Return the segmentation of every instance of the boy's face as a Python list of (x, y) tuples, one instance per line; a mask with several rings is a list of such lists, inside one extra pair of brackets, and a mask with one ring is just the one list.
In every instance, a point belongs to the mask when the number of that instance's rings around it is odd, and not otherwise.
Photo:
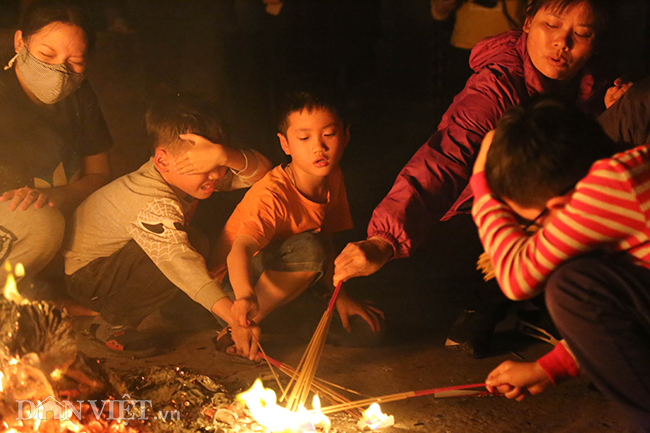
[(524, 31), (528, 34), (527, 43), (527, 50), (531, 60), (536, 69), (548, 78), (558, 80), (568, 80), (574, 77), (585, 64), (593, 52), (595, 35), (594, 30), (594, 15), (587, 1), (568, 7), (561, 13), (548, 6), (539, 10), (532, 19), (527, 19), (524, 25)]
[(168, 184), (177, 188), (195, 198), (200, 199), (205, 199), (209, 197), (215, 189), (218, 183), (226, 174), (228, 167), (223, 166), (219, 166), (207, 173), (189, 174), (180, 174), (176, 169), (176, 159), (170, 152), (163, 148), (158, 148), (155, 153), (154, 160), (156, 166), (163, 177)]
[(540, 228), (546, 227), (554, 218), (570, 201), (574, 189), (563, 195), (553, 197), (547, 201), (545, 206), (539, 206), (527, 207), (520, 205), (513, 201), (503, 197), (503, 201), (518, 215), (525, 220), (529, 222), (527, 226), (536, 226)]
[(338, 165), (349, 139), (349, 128), (345, 128), (339, 118), (328, 110), (315, 109), (310, 112), (306, 110), (291, 113), (289, 117), (289, 126), (287, 130), (286, 137), (280, 133), (278, 135), (283, 151), (292, 158), (292, 167), (307, 174), (319, 177), (328, 176)]

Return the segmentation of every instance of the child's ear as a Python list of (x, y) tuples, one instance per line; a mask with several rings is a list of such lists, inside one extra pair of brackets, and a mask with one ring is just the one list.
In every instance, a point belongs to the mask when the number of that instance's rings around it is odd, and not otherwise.
[(291, 155), (287, 139), (282, 133), (277, 133), (281, 146), (282, 149), (286, 155), (291, 156)]
[(349, 142), (350, 138), (350, 126), (348, 125), (345, 129), (345, 145), (346, 147)]
[(172, 162), (169, 153), (164, 149), (160, 147), (156, 149), (154, 156), (154, 163), (157, 169), (161, 172), (165, 173), (170, 171)]
[(18, 29), (15, 33), (14, 38), (14, 43), (15, 53), (19, 53), (22, 48), (24, 44), (24, 42), (22, 36), (22, 31)]
[(524, 20), (523, 30), (525, 33), (529, 33), (530, 29), (531, 19), (530, 17), (526, 17), (525, 22)]

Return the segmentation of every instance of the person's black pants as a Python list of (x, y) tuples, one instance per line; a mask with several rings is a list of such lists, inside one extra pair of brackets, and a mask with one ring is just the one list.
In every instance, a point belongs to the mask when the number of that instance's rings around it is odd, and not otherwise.
[(123, 247), (110, 256), (96, 259), (66, 278), (66, 285), (71, 296), (88, 308), (100, 313), (103, 319), (112, 324), (136, 326), (148, 315), (169, 303), (178, 296), (185, 295), (175, 285), (171, 283), (149, 257), (135, 241), (131, 240)]
[(632, 263), (628, 256), (624, 257), (612, 255), (599, 256), (591, 255), (577, 258), (562, 265), (550, 276), (546, 286), (546, 301), (552, 317), (561, 334), (566, 340), (581, 366), (592, 381), (605, 395), (622, 405), (633, 417), (639, 427), (645, 432), (650, 432), (650, 270)]

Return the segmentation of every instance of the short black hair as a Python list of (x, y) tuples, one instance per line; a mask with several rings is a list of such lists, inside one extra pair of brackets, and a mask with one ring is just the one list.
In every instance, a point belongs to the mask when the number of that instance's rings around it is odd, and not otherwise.
[(146, 125), (154, 153), (158, 147), (165, 147), (175, 154), (179, 154), (187, 143), (179, 138), (179, 134), (191, 133), (199, 135), (215, 143), (227, 145), (228, 139), (223, 112), (215, 103), (199, 95), (191, 94), (176, 94), (159, 98), (152, 103), (146, 113)]
[(594, 161), (611, 156), (616, 152), (616, 145), (606, 134), (597, 121), (583, 112), (571, 103), (555, 96), (541, 96), (537, 95), (521, 106), (511, 108), (500, 120), (487, 156), (485, 174), (489, 186), (495, 196), (508, 199), (519, 205), (526, 207), (538, 207), (545, 206), (546, 201), (555, 196), (562, 195), (586, 175)]
[(343, 98), (338, 92), (325, 89), (307, 89), (287, 92), (279, 103), (277, 126), (278, 130), (282, 135), (286, 136), (289, 125), (289, 118), (292, 113), (299, 112), (306, 110), (310, 112), (314, 110), (327, 110), (337, 117), (342, 123), (344, 127), (349, 126), (348, 119)]
[(33, 0), (23, 13), (18, 27), (21, 31), (23, 36), (23, 40), (27, 40), (43, 28), (52, 23), (59, 22), (79, 27), (83, 30), (86, 38), (87, 48), (89, 54), (95, 46), (95, 30), (90, 22), (87, 9), (78, 1), (72, 0)]
[(542, 9), (548, 8), (553, 11), (561, 13), (568, 8), (576, 6), (582, 3), (589, 5), (594, 16), (594, 30), (597, 37), (605, 33), (608, 28), (610, 23), (611, 7), (612, 0), (532, 0), (526, 10), (526, 18), (531, 19)]

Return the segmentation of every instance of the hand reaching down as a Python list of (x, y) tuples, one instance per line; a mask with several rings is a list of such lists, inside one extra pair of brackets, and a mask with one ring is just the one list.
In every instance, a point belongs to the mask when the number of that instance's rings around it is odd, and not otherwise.
[(252, 294), (252, 295), (240, 298), (234, 301), (232, 305), (231, 310), (235, 318), (236, 323), (241, 327), (245, 328), (249, 326), (249, 325), (259, 313), (259, 303), (256, 295)]
[(504, 394), (509, 399), (515, 399), (520, 402), (528, 395), (537, 395), (544, 391), (552, 382), (546, 373), (537, 362), (533, 362), (525, 363), (521, 362), (505, 361), (490, 373), (486, 380), (486, 387), (491, 392), (498, 392)]
[(351, 331), (348, 319), (352, 316), (357, 315), (363, 318), (371, 328), (373, 332), (378, 333), (381, 329), (381, 324), (379, 317), (384, 319), (384, 315), (383, 311), (372, 305), (371, 305), (369, 301), (361, 301), (353, 299), (343, 290), (341, 290), (336, 301), (336, 307), (341, 319), (342, 325), (349, 333)]

